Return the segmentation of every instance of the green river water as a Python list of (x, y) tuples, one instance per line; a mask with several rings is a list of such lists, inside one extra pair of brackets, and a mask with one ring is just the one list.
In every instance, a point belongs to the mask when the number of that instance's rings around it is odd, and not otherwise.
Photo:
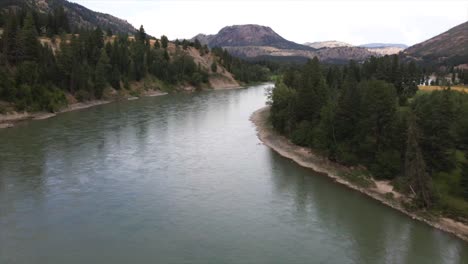
[(334, 183), (329, 179), (278, 155), (260, 142), (249, 118), (252, 112), (265, 105), (265, 88), (271, 85), (260, 85), (246, 89), (171, 95), (109, 104), (74, 112), (64, 113), (48, 120), (25, 122), (13, 128), (0, 130), (0, 263), (291, 263), (468, 263), (468, 243), (416, 221), (361, 194)]

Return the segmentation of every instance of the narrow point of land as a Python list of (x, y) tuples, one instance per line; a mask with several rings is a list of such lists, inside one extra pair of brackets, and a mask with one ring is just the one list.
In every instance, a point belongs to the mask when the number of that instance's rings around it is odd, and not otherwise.
[(295, 145), (285, 137), (276, 132), (269, 121), (270, 107), (267, 106), (256, 111), (252, 114), (250, 119), (256, 126), (258, 138), (266, 145), (282, 156), (290, 159), (302, 166), (313, 170), (329, 177), (338, 183), (360, 192), (407, 215), (413, 219), (423, 222), (435, 228), (452, 234), (467, 242), (468, 242), (468, 225), (449, 218), (428, 215), (423, 212), (412, 212), (405, 209), (403, 202), (410, 200), (410, 198), (393, 190), (393, 186), (388, 181), (378, 181), (374, 179), (363, 176), (368, 183), (364, 185), (355, 182), (355, 177), (352, 181), (344, 175), (352, 175), (355, 168), (347, 167), (331, 161), (324, 157), (315, 153), (311, 149)]

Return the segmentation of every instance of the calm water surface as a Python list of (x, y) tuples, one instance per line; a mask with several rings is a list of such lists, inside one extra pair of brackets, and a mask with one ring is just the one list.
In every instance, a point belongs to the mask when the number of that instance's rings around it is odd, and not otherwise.
[(265, 104), (265, 84), (247, 89), (174, 95), (109, 104), (81, 111), (66, 113), (51, 119), (24, 123), (17, 127), (0, 131), (0, 263), (318, 263), (468, 263), (468, 243), (412, 220), (357, 193), (335, 184), (328, 179), (277, 155), (258, 140), (254, 126), (249, 120), (251, 113)]

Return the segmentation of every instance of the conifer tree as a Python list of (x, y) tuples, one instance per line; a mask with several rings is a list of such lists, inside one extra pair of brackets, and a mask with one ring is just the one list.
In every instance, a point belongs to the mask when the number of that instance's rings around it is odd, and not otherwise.
[(96, 66), (95, 75), (95, 87), (94, 91), (96, 98), (101, 98), (103, 94), (103, 92), (107, 84), (107, 80), (111, 78), (110, 77), (111, 66), (109, 63), (109, 59), (105, 50), (103, 49), (102, 49), (100, 57)]
[(462, 197), (466, 200), (468, 200), (468, 165), (467, 163), (463, 163), (461, 167), (461, 177), (460, 182), (461, 192)]
[(145, 41), (147, 36), (143, 26), (142, 24), (139, 29), (136, 34), (135, 38), (137, 42), (143, 42)]
[(414, 195), (416, 199), (422, 207), (430, 207), (433, 201), (432, 186), (431, 179), (426, 170), (426, 166), (419, 144), (419, 131), (415, 119), (416, 117), (411, 113), (408, 119), (407, 142), (405, 158), (405, 169), (404, 174), (409, 182), (409, 188)]
[(160, 43), (158, 39), (156, 39), (154, 44), (154, 48), (157, 49), (159, 49), (161, 47)]
[(211, 71), (214, 73), (218, 72), (217, 71), (217, 65), (215, 61), (213, 61), (213, 63), (211, 65)]
[(19, 60), (36, 60), (38, 57), (38, 55), (40, 44), (38, 40), (38, 34), (35, 27), (33, 17), (29, 12), (25, 19), (24, 24), (19, 36), (17, 44), (18, 51), (17, 52)]
[(162, 35), (161, 38), (161, 42), (162, 48), (167, 49), (168, 45), (168, 41), (169, 42), (167, 37), (164, 35)]

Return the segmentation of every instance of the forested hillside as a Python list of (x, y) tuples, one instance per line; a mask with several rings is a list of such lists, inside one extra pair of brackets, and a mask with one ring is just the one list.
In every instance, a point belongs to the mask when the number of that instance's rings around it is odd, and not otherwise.
[[(135, 29), (131, 24), (124, 20), (107, 14), (96, 12), (78, 4), (64, 0), (2, 0), (0, 3), (0, 10), (23, 10), (23, 12), (28, 11), (33, 13), (33, 17), (48, 21), (51, 19), (50, 14), (58, 11), (65, 11), (67, 14), (67, 18), (69, 21), (69, 26), (72, 31), (86, 28), (93, 29), (99, 27), (103, 29), (108, 29), (116, 33), (129, 34), (134, 34)], [(41, 31), (41, 27), (38, 27), (38, 33), (45, 33)]]
[(468, 141), (468, 94), (447, 90), (428, 93), (418, 92), (417, 85), (424, 82), (425, 78), (423, 71), (414, 63), (401, 63), (396, 55), (370, 59), (361, 65), (352, 61), (345, 67), (325, 67), (316, 59), (310, 60), (305, 66), (287, 71), (271, 93), (271, 120), (275, 129), (287, 136), (296, 144), (313, 148), (334, 161), (353, 167), (364, 167), (374, 178), (391, 180), (396, 189), (412, 198), (411, 207), (428, 209), (458, 218), (467, 219), (468, 215)]
[(180, 41), (170, 42), (166, 36), (156, 39), (146, 35), (143, 25), (134, 35), (121, 34), (113, 35), (111, 30), (95, 29), (82, 29), (72, 33), (67, 12), (62, 8), (56, 9), (45, 18), (29, 10), (19, 10), (1, 13), (0, 25), (3, 29), (0, 41), (0, 101), (11, 103), (16, 110), (26, 110), (35, 111), (39, 110), (56, 111), (67, 104), (67, 94), (81, 101), (104, 98), (106, 89), (132, 92), (132, 86), (142, 82), (148, 83), (156, 89), (176, 90), (178, 87), (189, 86), (199, 89), (211, 87), (212, 80), (236, 83), (228, 71), (232, 69), (236, 73), (234, 77), (244, 83), (267, 80), (268, 69), (264, 67), (255, 67), (241, 61), (234, 64), (214, 55), (206, 45), (202, 46), (199, 42)]

